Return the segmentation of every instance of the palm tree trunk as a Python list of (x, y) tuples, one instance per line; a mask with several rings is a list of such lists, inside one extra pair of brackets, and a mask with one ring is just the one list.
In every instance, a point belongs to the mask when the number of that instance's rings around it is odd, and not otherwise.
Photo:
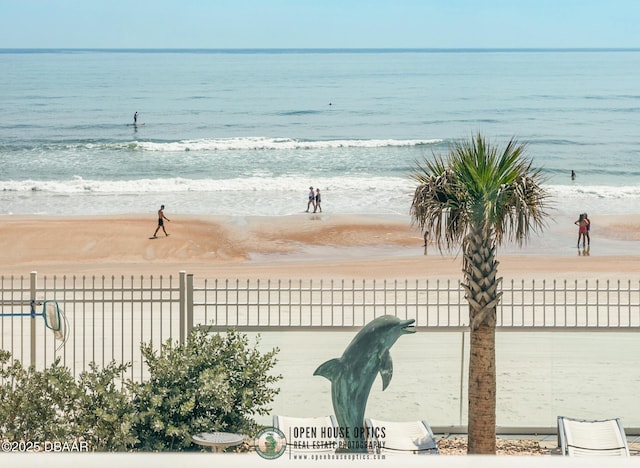
[(496, 387), (495, 342), (496, 309), (500, 296), (498, 286), (501, 279), (497, 277), (497, 262), (495, 256), (495, 246), (492, 234), (483, 231), (481, 227), (476, 227), (468, 236), (465, 243), (464, 268), (466, 284), (463, 284), (469, 304), (470, 322), (470, 344), (468, 400), (468, 454), (496, 454)]
[(496, 454), (496, 379), (495, 356), (495, 328), (488, 325), (482, 325), (476, 330), (472, 330), (470, 334), (470, 349), (468, 395), (469, 400), (468, 427), (468, 454)]

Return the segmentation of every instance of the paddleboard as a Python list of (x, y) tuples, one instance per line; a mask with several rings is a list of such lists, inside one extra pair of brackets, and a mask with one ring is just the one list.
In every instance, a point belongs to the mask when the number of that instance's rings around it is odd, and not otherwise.
[(135, 127), (139, 126), (143, 126), (146, 124), (143, 122), (139, 123), (133, 124), (127, 124), (127, 126), (131, 126)]

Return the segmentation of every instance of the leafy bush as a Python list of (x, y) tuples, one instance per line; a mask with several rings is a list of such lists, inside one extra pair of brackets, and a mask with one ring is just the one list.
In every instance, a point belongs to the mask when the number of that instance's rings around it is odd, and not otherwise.
[(10, 353), (0, 350), (0, 438), (12, 441), (51, 442), (55, 441), (66, 442), (77, 440), (85, 440), (90, 448), (97, 451), (122, 450), (132, 447), (137, 440), (130, 427), (133, 416), (133, 407), (125, 389), (116, 384), (128, 365), (118, 365), (113, 362), (100, 371), (94, 363), (90, 363), (90, 371), (82, 372), (77, 383), (68, 368), (61, 366), (59, 357), (49, 368), (37, 372), (32, 366), (25, 369), (18, 359), (9, 365)]
[(47, 368), (39, 372), (32, 367), (24, 368), (18, 359), (10, 363), (11, 354), (0, 349), (0, 440), (52, 442), (86, 441), (90, 450), (99, 451), (152, 450), (157, 451), (195, 449), (190, 439), (192, 434), (220, 430), (252, 435), (257, 429), (251, 416), (270, 412), (267, 406), (279, 390), (271, 387), (281, 377), (268, 375), (276, 360), (277, 348), (263, 355), (257, 350), (258, 341), (253, 347), (249, 346), (247, 337), (232, 330), (223, 335), (211, 335), (201, 329), (190, 333), (186, 344), (178, 346), (167, 341), (157, 353), (150, 344), (142, 344), (141, 349), (149, 369), (150, 379), (143, 384), (121, 379), (129, 365), (112, 362), (102, 369), (93, 363), (76, 381), (68, 368), (61, 366), (59, 358)]
[(0, 410), (0, 427), (2, 437), (12, 441), (53, 441), (68, 440), (70, 435), (77, 433), (78, 428), (73, 416), (78, 395), (78, 388), (68, 369), (61, 366), (58, 358), (49, 368), (39, 372), (32, 367), (25, 369), (18, 359), (9, 365), (10, 355), (7, 351), (0, 351)]
[(145, 450), (177, 450), (194, 449), (190, 436), (199, 432), (226, 431), (244, 434), (253, 434), (258, 427), (250, 416), (267, 414), (271, 410), (267, 407), (279, 390), (270, 386), (279, 380), (282, 376), (270, 376), (269, 372), (276, 362), (277, 348), (262, 355), (257, 348), (258, 342), (250, 347), (246, 336), (232, 330), (224, 334), (212, 335), (201, 329), (196, 329), (189, 336), (185, 345), (174, 346), (168, 341), (162, 345), (159, 353), (154, 351), (150, 344), (142, 345), (142, 353), (147, 363), (150, 375), (149, 380), (140, 384), (131, 384), (130, 388), (134, 396), (134, 405), (138, 411), (135, 429), (139, 442), (136, 447)]
[(131, 396), (120, 380), (129, 366), (112, 362), (100, 371), (95, 363), (89, 363), (90, 371), (81, 373), (78, 383), (79, 391), (76, 416), (77, 425), (82, 431), (82, 437), (91, 449), (97, 451), (124, 451), (132, 448), (138, 441), (133, 429), (134, 411)]

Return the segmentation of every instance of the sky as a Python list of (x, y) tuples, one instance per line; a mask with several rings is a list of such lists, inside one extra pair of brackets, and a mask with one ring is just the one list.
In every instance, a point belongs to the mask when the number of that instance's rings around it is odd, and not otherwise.
[(640, 48), (640, 0), (0, 0), (0, 48), (265, 48)]

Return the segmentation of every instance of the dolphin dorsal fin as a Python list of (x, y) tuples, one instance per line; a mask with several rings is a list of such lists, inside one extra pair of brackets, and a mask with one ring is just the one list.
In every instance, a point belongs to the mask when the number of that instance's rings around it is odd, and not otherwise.
[(313, 375), (317, 375), (322, 376), (330, 380), (334, 377), (338, 375), (341, 369), (342, 365), (338, 357), (330, 360), (323, 363), (315, 370)]
[(385, 350), (380, 359), (380, 368), (379, 372), (381, 376), (383, 384), (383, 392), (387, 387), (391, 380), (393, 372), (393, 365), (392, 361), (391, 356), (388, 350)]

